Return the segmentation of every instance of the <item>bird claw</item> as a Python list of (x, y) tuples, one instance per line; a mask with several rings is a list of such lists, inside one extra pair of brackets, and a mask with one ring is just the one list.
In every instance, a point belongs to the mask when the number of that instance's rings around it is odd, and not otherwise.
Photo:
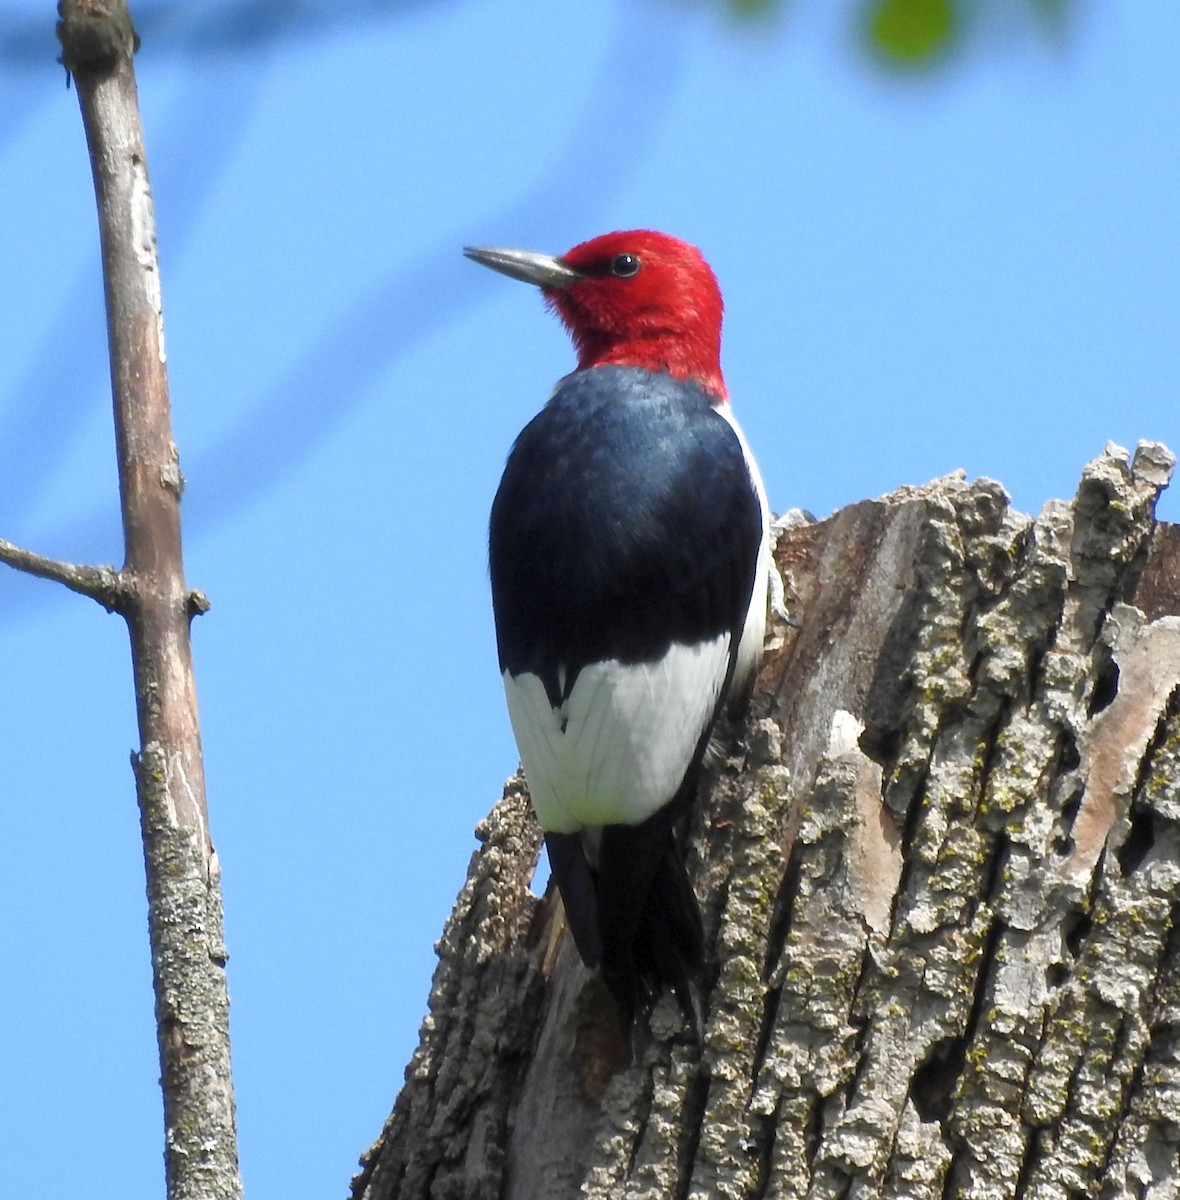
[[(801, 625), (790, 615), (786, 602), (786, 590), (783, 577), (772, 557), (769, 579), (769, 601), (771, 614), (780, 622), (793, 629), (800, 629)], [(797, 508), (793, 508), (774, 520), (770, 528), (772, 548), (777, 546), (780, 536), (787, 531), (800, 525), (815, 523), (816, 519), (810, 512)]]
[(776, 564), (772, 562), (769, 573), (769, 602), (772, 615), (783, 623), (793, 628), (799, 628), (798, 623), (791, 617), (786, 604), (786, 591), (783, 578)]

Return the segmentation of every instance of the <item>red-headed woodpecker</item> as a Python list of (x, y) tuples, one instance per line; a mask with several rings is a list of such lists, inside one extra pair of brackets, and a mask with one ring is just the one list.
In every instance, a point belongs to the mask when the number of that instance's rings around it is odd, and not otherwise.
[(722, 301), (715, 277), (697, 249), (668, 235), (643, 230), (605, 234), (556, 257), (518, 250), (467, 248), (468, 258), (539, 287), (572, 336), (579, 364), (515, 441), (495, 498), (490, 521), (490, 569), (497, 642), (510, 719), (569, 924), (584, 963), (600, 967), (627, 1029), (667, 985), (674, 988), (689, 1019), (697, 1023), (694, 989), (705, 960), (701, 916), (677, 843), (675, 825), (692, 801), (708, 740), (724, 704), (737, 708), (747, 699), (764, 640), (769, 562), (767, 504), (761, 479), (729, 405), (720, 367)]

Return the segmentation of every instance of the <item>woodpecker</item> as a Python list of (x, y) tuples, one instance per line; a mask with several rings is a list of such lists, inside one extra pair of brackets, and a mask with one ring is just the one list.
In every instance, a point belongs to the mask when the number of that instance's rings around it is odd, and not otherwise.
[(696, 247), (660, 232), (638, 230), (606, 234), (576, 246), (560, 258), (521, 250), (467, 247), (466, 256), (507, 276), (537, 285), (572, 337), (578, 363), (514, 442), (492, 507), (489, 537), (490, 574), (498, 654), (511, 722), (532, 800), (577, 949), (587, 967), (598, 967), (616, 1002), (624, 1032), (670, 986), (699, 1035), (698, 985), (704, 966), (703, 924), (677, 839), (678, 821), (693, 801), (706, 748), (724, 706), (738, 712), (747, 700), (763, 645), (769, 569), (769, 515), (762, 480), (729, 403), (719, 361), (723, 302), (714, 274)]

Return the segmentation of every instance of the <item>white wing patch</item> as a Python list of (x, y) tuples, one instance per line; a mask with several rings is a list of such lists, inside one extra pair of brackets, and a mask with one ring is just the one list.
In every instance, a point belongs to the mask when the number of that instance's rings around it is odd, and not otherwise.
[(724, 634), (695, 646), (674, 644), (659, 662), (629, 666), (612, 659), (582, 668), (567, 701), (559, 708), (552, 707), (539, 677), (530, 673), (503, 675), (508, 709), (537, 816), (544, 831), (571, 832), (607, 824), (638, 824), (671, 800), (682, 781), (701, 736), (713, 716), (727, 669), (731, 636)]

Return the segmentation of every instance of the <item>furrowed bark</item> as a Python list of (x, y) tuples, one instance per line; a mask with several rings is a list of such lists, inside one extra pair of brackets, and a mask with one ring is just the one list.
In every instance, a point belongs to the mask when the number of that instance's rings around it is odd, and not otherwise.
[(120, 571), (59, 563), (0, 542), (0, 558), (16, 567), (61, 582), (125, 616), (130, 634), (141, 750), (133, 757), (144, 847), (157, 1026), (164, 1100), (167, 1192), (171, 1200), (236, 1200), (240, 1195), (229, 1049), (228, 1011), (219, 870), (210, 838), (189, 628), (191, 617), (209, 607), (202, 593), (189, 590), (184, 579), (179, 508), (182, 480), (171, 428), (155, 226), (132, 59), (138, 41), (124, 0), (60, 0), (58, 29), (63, 63), (77, 87), (97, 197), (107, 317), (125, 559)]
[(354, 1200), (786, 1197), (967, 1198), (1176, 1197), (1180, 1187), (1180, 527), (1155, 524), (1154, 504), (1174, 465), (1167, 449), (1144, 442), (1133, 457), (1113, 446), (1086, 468), (1073, 503), (1051, 502), (1035, 521), (1012, 511), (999, 484), (953, 476), (780, 531), (777, 553), (797, 627), (774, 630), (749, 723), (699, 803), (690, 831), (691, 862), (717, 967), (702, 1050), (683, 1040), (674, 1004), (660, 1003), (642, 1059), (628, 1067), (600, 987), (561, 932), (560, 904), (527, 891), (539, 841), (518, 779), (483, 825), (466, 887), (446, 929), (421, 1040), (390, 1118), (353, 1183)]

